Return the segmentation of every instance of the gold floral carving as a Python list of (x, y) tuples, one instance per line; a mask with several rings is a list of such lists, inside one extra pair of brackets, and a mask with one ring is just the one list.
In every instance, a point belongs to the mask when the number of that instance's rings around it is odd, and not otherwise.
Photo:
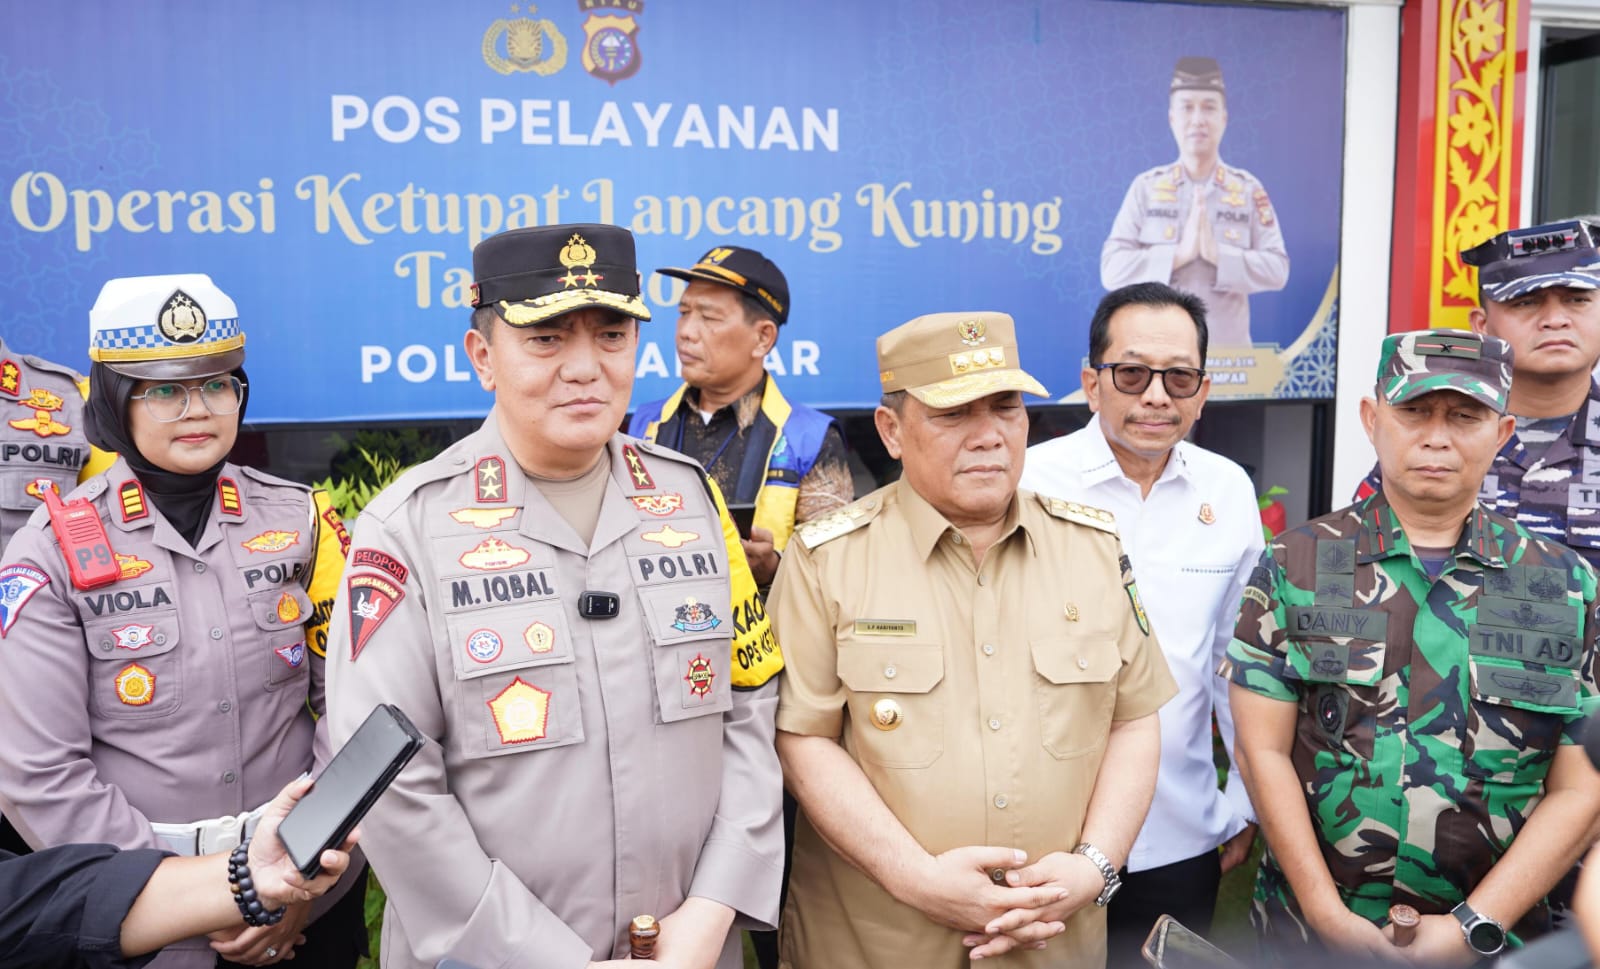
[(1511, 209), (1516, 68), (1518, 0), (1446, 0), (1441, 11), (1435, 126), (1435, 164), (1430, 299), (1431, 325), (1466, 326), (1468, 310), (1477, 303), (1475, 272), (1461, 263), (1459, 253), (1508, 228), (1517, 216)]

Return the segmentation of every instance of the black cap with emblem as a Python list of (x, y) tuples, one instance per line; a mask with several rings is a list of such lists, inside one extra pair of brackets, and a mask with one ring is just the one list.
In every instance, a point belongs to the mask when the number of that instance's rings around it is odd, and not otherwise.
[(730, 287), (753, 298), (769, 312), (774, 322), (781, 325), (786, 322), (789, 311), (789, 293), (785, 276), (779, 268), (759, 251), (735, 246), (721, 246), (707, 251), (691, 268), (663, 268), (656, 271), (664, 275), (689, 281), (707, 281)]
[(1189, 90), (1214, 91), (1225, 95), (1225, 87), (1219, 64), (1213, 57), (1182, 57), (1175, 66), (1170, 86), (1170, 91)]
[(597, 224), (568, 224), (514, 229), (483, 240), (473, 249), (474, 306), (491, 306), (511, 326), (529, 326), (590, 305), (608, 308), (645, 322), (652, 316), (640, 297), (640, 282), (632, 233), (621, 227)]

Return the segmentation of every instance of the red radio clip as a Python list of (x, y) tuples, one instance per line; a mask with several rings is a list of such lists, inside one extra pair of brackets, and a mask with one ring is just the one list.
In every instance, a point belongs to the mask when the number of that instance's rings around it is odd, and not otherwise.
[(93, 589), (116, 582), (120, 577), (120, 568), (115, 558), (103, 523), (98, 513), (88, 500), (79, 498), (67, 503), (63, 502), (53, 482), (39, 478), (35, 484), (48, 511), (53, 531), (60, 544), (69, 569), (72, 585), (79, 590)]

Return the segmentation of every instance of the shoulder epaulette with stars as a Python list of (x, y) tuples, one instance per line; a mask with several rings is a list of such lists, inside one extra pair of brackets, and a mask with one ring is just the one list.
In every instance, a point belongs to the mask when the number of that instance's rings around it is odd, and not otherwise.
[(1117, 531), (1113, 514), (1105, 510), (1066, 500), (1039, 495), (1038, 498), (1052, 516), (1103, 531), (1115, 535)]

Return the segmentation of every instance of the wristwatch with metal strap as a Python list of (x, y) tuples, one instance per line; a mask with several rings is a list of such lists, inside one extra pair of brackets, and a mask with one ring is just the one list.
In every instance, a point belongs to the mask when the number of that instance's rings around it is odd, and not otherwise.
[(1494, 919), (1476, 912), (1464, 900), (1450, 911), (1461, 924), (1463, 935), (1469, 947), (1475, 952), (1484, 957), (1496, 955), (1505, 948), (1506, 933), (1503, 925)]
[(1104, 879), (1104, 888), (1095, 900), (1095, 906), (1105, 907), (1121, 887), (1121, 879), (1117, 870), (1100, 850), (1091, 844), (1085, 842), (1077, 845), (1074, 851), (1088, 858), (1100, 871)]

